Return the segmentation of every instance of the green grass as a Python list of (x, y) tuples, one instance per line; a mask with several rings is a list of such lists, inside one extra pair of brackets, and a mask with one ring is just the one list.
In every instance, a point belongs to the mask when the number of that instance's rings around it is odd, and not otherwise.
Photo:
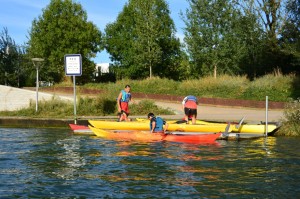
[(251, 82), (246, 76), (230, 76), (226, 75), (218, 76), (216, 79), (209, 76), (198, 79), (181, 81), (182, 82), (165, 79), (155, 77), (151, 79), (137, 80), (124, 79), (116, 82), (117, 83), (90, 83), (83, 86), (82, 88), (89, 88), (105, 90), (113, 95), (117, 96), (121, 89), (127, 84), (131, 85), (132, 92), (134, 97), (134, 92), (144, 93), (163, 94), (184, 96), (187, 95), (194, 95), (199, 97), (224, 98), (254, 100), (265, 100), (265, 96), (269, 96), (269, 101), (288, 101), (289, 98), (295, 98), (300, 97), (300, 78), (294, 75), (275, 75), (268, 75), (258, 78)]
[[(38, 112), (35, 111), (35, 103), (30, 103), (30, 107), (28, 108), (21, 109), (17, 111), (4, 111), (0, 112), (0, 116), (11, 116), (41, 118), (68, 118), (73, 117), (74, 113), (74, 106), (72, 102), (68, 102), (61, 100), (54, 96), (51, 101), (40, 101), (39, 103)], [(96, 116), (117, 115), (116, 99), (108, 95), (100, 95), (96, 98), (79, 98), (77, 101), (77, 116)], [(149, 100), (143, 100), (138, 103), (130, 105), (130, 115), (145, 115), (150, 112), (153, 112), (157, 114), (163, 114), (167, 115), (174, 114), (172, 111), (156, 106), (154, 102)]]

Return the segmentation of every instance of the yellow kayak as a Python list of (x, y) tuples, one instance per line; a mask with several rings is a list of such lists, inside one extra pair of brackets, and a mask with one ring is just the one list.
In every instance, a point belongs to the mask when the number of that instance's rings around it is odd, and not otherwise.
[[(142, 130), (140, 131), (146, 130), (150, 130), (150, 124), (145, 122), (121, 122), (107, 121), (93, 120), (89, 120), (89, 123), (96, 128), (103, 129), (124, 130)], [(224, 132), (225, 128), (226, 128), (227, 124), (217, 124), (197, 125), (177, 124), (169, 124), (168, 131), (172, 131), (191, 132)], [(232, 124), (229, 130), (230, 133), (232, 129)]]
[[(219, 123), (214, 123), (200, 120), (196, 120), (196, 124), (204, 125), (209, 124), (217, 124)], [(182, 121), (180, 120), (166, 120), (166, 122), (168, 122), (170, 124), (174, 124)], [(140, 118), (136, 118), (136, 121), (139, 122), (149, 122), (149, 121), (148, 119)], [(182, 122), (184, 122), (183, 119)], [(191, 124), (191, 121), (190, 122)]]
[[(241, 124), (238, 128), (238, 125), (231, 124), (232, 128), (232, 132), (237, 133), (263, 133), (261, 134), (265, 133), (265, 125), (259, 124)], [(221, 125), (223, 129), (225, 123), (209, 122), (200, 120), (196, 120), (196, 124), (203, 125), (216, 125), (214, 126)], [(273, 124), (268, 124), (268, 133), (270, 133), (274, 131), (274, 130), (278, 128), (278, 126)], [(141, 118), (137, 118), (135, 119), (139, 122), (148, 122), (149, 124), (149, 120)], [(177, 120), (168, 120), (166, 121), (170, 124), (174, 124), (179, 121)], [(180, 124), (183, 125), (184, 125), (184, 123)]]
[[(232, 132), (247, 133), (265, 133), (266, 129), (266, 126), (261, 124), (254, 125), (250, 124), (245, 124), (243, 125), (242, 125), (238, 128), (237, 129), (235, 124), (234, 127), (233, 125)], [(274, 131), (274, 130), (278, 128), (278, 126), (273, 124), (268, 124), (268, 133), (270, 133)]]

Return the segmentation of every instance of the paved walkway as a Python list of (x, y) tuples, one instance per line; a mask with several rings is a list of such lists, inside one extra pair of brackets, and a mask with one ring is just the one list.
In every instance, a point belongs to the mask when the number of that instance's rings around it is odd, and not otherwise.
[[(35, 104), (36, 100), (36, 93), (37, 92), (28, 90), (12, 87), (0, 85), (0, 111), (12, 111), (17, 110), (23, 108), (29, 107), (30, 103), (31, 102)], [(40, 92), (38, 93), (39, 101), (44, 100), (50, 100), (55, 96), (61, 99), (66, 100), (73, 100), (69, 98), (71, 97), (57, 96), (52, 94)]]
[[(198, 119), (214, 121), (239, 121), (243, 117), (245, 117), (245, 121), (251, 123), (257, 123), (261, 121), (265, 121), (265, 109), (238, 108), (234, 107), (223, 107), (204, 105), (200, 102), (200, 106), (198, 106)], [(16, 110), (21, 108), (28, 107), (31, 101), (35, 103), (36, 96), (36, 92), (28, 90), (16, 88), (0, 85), (0, 111), (8, 110), (9, 111)], [(179, 119), (183, 118), (183, 114), (182, 105), (178, 103), (162, 101), (154, 101), (159, 106), (173, 110), (177, 114), (172, 116), (165, 116), (168, 118)], [(59, 94), (47, 93), (39, 92), (39, 100), (51, 100), (55, 96), (65, 100), (73, 101), (73, 95), (67, 94)], [(269, 110), (268, 115), (268, 120), (269, 122), (273, 121), (276, 122), (280, 120), (283, 116), (283, 110)]]

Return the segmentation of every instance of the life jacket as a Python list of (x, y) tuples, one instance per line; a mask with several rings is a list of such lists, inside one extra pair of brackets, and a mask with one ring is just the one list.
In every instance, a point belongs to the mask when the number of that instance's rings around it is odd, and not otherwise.
[[(156, 121), (156, 125), (154, 129), (154, 132), (161, 131), (163, 131), (163, 126), (165, 122), (164, 121), (161, 117), (156, 117), (155, 120)], [(150, 122), (150, 130), (152, 130), (152, 119)]]
[(131, 93), (127, 93), (127, 92), (123, 90), (121, 91), (122, 93), (122, 97), (120, 101), (123, 102), (129, 102), (129, 101), (131, 98)]

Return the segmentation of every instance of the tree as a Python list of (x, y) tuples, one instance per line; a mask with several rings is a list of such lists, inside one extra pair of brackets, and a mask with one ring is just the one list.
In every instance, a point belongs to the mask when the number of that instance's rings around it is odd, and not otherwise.
[(25, 48), (26, 47), (21, 45), (17, 45), (13, 39), (9, 36), (7, 27), (6, 29), (5, 27), (2, 32), (0, 34), (0, 84), (3, 84), (12, 86), (16, 86), (18, 87), (23, 86), (24, 82), (25, 73), (21, 72), (23, 71), (22, 63), (24, 63)]
[(213, 74), (215, 78), (217, 75), (217, 70), (220, 73), (227, 73), (234, 74), (239, 72), (239, 60), (242, 53), (243, 47), (235, 29), (238, 25), (238, 21), (240, 14), (235, 8), (233, 3), (231, 1), (215, 0), (204, 0), (200, 1), (196, 0), (188, 0), (191, 8), (186, 11), (186, 15), (184, 19), (186, 25), (185, 32), (185, 40), (192, 63), (193, 67), (193, 73), (196, 75), (202, 75)]
[(300, 19), (300, 0), (290, 0), (287, 5), (287, 11), (288, 15), (287, 18), (287, 22), (284, 26), (281, 39), (280, 40), (282, 45), (285, 52), (290, 54), (291, 58), (291, 71), (295, 71), (299, 73), (300, 71)]
[(273, 71), (276, 70), (289, 71), (288, 67), (290, 60), (290, 55), (282, 47), (279, 40), (283, 33), (285, 28), (285, 26), (288, 22), (286, 12), (284, 6), (287, 0), (254, 0), (246, 1), (240, 0), (239, 2), (242, 7), (244, 12), (256, 16), (259, 25), (262, 31), (260, 41), (258, 48), (261, 48), (261, 53), (259, 63), (256, 65), (260, 65), (259, 70), (257, 70), (259, 76)]
[(112, 61), (114, 61), (115, 69), (128, 77), (136, 79), (154, 75), (165, 77), (178, 78), (178, 72), (176, 67), (180, 59), (180, 44), (179, 39), (175, 38), (175, 28), (173, 20), (169, 17), (170, 13), (167, 3), (163, 0), (150, 0), (146, 1), (140, 0), (129, 0), (128, 4), (125, 5), (122, 12), (118, 16), (116, 22), (107, 25), (105, 30), (106, 34), (106, 50), (110, 53)]
[(64, 54), (81, 54), (83, 59), (82, 75), (78, 81), (83, 83), (91, 80), (94, 70), (94, 64), (89, 58), (95, 57), (96, 53), (101, 50), (102, 35), (98, 28), (91, 22), (87, 21), (87, 12), (82, 8), (81, 4), (73, 2), (72, 0), (51, 0), (50, 4), (43, 10), (43, 14), (36, 19), (33, 20), (30, 32), (29, 49), (29, 53), (31, 57), (40, 57), (45, 59), (44, 67), (42, 69), (42, 75), (50, 81), (59, 82), (64, 78)]

